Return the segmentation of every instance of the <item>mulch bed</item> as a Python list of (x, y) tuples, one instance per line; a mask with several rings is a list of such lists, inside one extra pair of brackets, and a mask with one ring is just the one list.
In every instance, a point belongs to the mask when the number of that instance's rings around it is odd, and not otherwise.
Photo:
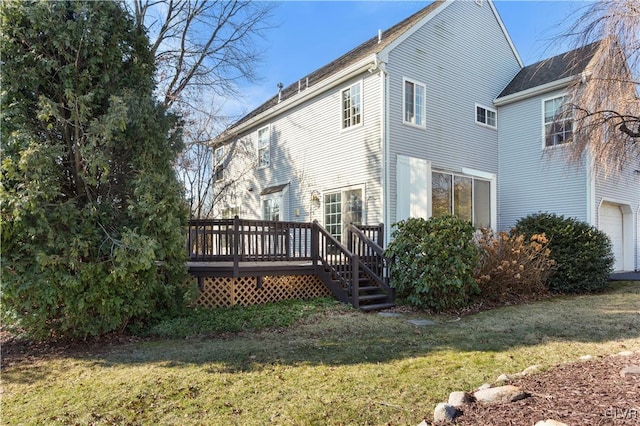
[(548, 371), (509, 381), (510, 384), (520, 387), (524, 391), (531, 395), (527, 398), (513, 403), (490, 406), (483, 406), (479, 404), (469, 404), (463, 407), (463, 416), (456, 418), (456, 425), (481, 425), (485, 426), (498, 425), (532, 425), (541, 420), (552, 419), (572, 426), (619, 425), (640, 425), (640, 375), (629, 375), (622, 377), (620, 373), (623, 368), (630, 366), (640, 366), (640, 351), (630, 356), (618, 355), (561, 365)]

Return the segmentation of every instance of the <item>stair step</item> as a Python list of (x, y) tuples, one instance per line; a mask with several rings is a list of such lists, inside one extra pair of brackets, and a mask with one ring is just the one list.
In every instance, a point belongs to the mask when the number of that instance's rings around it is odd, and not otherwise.
[(369, 291), (377, 291), (381, 290), (381, 287), (375, 286), (361, 286), (360, 285), (359, 290), (364, 292)]
[(388, 298), (387, 294), (383, 293), (378, 293), (380, 294), (362, 295), (358, 297), (360, 298), (358, 298), (361, 302), (364, 301), (378, 300), (382, 299), (386, 299)]
[(362, 311), (368, 312), (378, 310), (386, 309), (394, 307), (396, 305), (393, 303), (382, 303), (380, 304), (362, 305), (358, 308)]

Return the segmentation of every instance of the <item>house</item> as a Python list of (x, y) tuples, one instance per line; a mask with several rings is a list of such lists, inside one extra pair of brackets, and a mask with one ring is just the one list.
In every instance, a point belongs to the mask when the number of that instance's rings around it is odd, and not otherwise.
[[(638, 249), (640, 194), (640, 175), (633, 170), (613, 177), (594, 176), (586, 165), (569, 167), (563, 157), (563, 144), (571, 139), (571, 121), (560, 127), (554, 117), (569, 82), (575, 77), (566, 67), (570, 54), (584, 54), (586, 69), (591, 46), (525, 68), (492, 1), (437, 1), (293, 84), (281, 88), (275, 96), (237, 122), (216, 139), (216, 179), (229, 190), (220, 207), (219, 215), (286, 221), (317, 221), (341, 242), (348, 223), (384, 224), (387, 242), (394, 222), (404, 219), (452, 213), (469, 220), (478, 228), (509, 229), (517, 219), (531, 212), (548, 211), (582, 219), (606, 231), (613, 239), (617, 270), (632, 270), (640, 268)], [(250, 173), (238, 174), (231, 146), (250, 147), (255, 155)]]

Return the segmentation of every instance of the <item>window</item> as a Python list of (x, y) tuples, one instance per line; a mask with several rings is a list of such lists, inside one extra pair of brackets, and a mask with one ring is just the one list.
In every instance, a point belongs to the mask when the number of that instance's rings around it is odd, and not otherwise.
[(545, 146), (550, 147), (560, 145), (571, 141), (573, 130), (573, 121), (570, 114), (567, 110), (564, 96), (549, 99), (544, 101), (544, 126)]
[(361, 83), (357, 83), (342, 91), (342, 128), (347, 128), (361, 124), (362, 120), (362, 113), (361, 115), (362, 107)]
[(280, 221), (280, 201), (279, 197), (274, 197), (272, 198), (268, 198), (263, 200), (263, 219), (270, 221)]
[(236, 216), (239, 216), (240, 212), (240, 211), (239, 207), (227, 207), (222, 210), (222, 218), (225, 219), (232, 219)]
[(218, 147), (214, 152), (214, 182), (216, 182), (224, 180), (224, 147)]
[(488, 126), (495, 129), (497, 126), (497, 113), (495, 110), (476, 104), (476, 117), (475, 119), (476, 123)]
[(362, 224), (364, 217), (363, 188), (353, 188), (336, 191), (324, 194), (324, 222), (326, 230), (339, 241), (343, 242), (343, 236), (345, 232), (345, 228), (350, 224)]
[(266, 126), (258, 130), (258, 167), (263, 168), (269, 166), (270, 162), (270, 126)]
[(443, 172), (432, 172), (432, 216), (436, 217), (453, 214), (474, 224), (476, 228), (490, 227), (491, 216), (490, 211), (491, 200), (490, 195), (490, 182), (470, 176)]
[(425, 96), (426, 90), (424, 85), (405, 79), (404, 82), (404, 122), (406, 123), (424, 127), (425, 125), (425, 104), (426, 100)]

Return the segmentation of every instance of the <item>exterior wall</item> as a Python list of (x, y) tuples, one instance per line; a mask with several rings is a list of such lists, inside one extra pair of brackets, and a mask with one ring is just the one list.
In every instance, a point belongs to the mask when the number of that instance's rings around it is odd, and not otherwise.
[[(380, 124), (381, 111), (380, 90), (380, 78), (378, 74), (366, 72), (280, 115), (266, 123), (262, 123), (239, 137), (255, 148), (257, 141), (257, 130), (267, 124), (271, 126), (270, 165), (264, 168), (254, 167), (245, 177), (237, 196), (241, 217), (261, 219), (260, 194), (266, 188), (289, 183), (288, 207), (286, 212), (281, 212), (281, 220), (306, 221), (317, 220), (323, 224), (322, 195), (328, 191), (350, 187), (363, 188), (364, 221), (373, 225), (382, 221), (381, 207), (382, 197), (381, 187)], [(342, 130), (341, 125), (341, 91), (356, 82), (362, 82), (362, 125)], [(320, 204), (312, 202), (312, 194), (319, 195)]]
[(501, 123), (498, 133), (499, 137), (498, 222), (498, 229), (507, 230), (515, 224), (518, 219), (531, 213), (542, 212), (552, 212), (588, 222), (588, 179), (585, 167), (568, 164), (564, 146), (544, 148), (543, 101), (563, 93), (558, 91), (544, 94), (502, 106), (498, 110)]
[[(389, 187), (388, 205), (390, 222), (396, 222), (396, 161), (398, 155), (420, 158), (430, 161), (432, 169), (459, 172), (466, 168), (497, 174), (498, 170), (498, 134), (496, 130), (475, 123), (475, 103), (493, 109), (493, 100), (521, 68), (488, 2), (478, 6), (475, 2), (459, 1), (450, 5), (391, 51), (387, 63), (389, 99), (388, 145)], [(422, 83), (426, 86), (426, 125), (424, 129), (403, 124), (403, 77)], [(498, 129), (502, 126), (503, 118), (498, 114)]]

